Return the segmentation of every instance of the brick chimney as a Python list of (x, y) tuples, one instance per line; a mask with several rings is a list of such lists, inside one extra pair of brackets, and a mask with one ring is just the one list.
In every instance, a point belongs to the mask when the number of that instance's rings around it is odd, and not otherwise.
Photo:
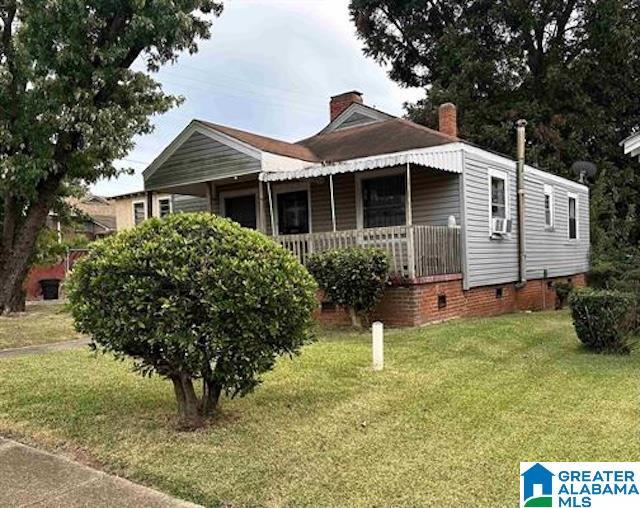
[(336, 118), (353, 103), (363, 104), (362, 93), (354, 90), (331, 97), (330, 104), (330, 121), (332, 121)]
[(439, 131), (444, 134), (454, 137), (457, 137), (458, 133), (457, 122), (457, 109), (454, 103), (444, 103), (439, 108)]

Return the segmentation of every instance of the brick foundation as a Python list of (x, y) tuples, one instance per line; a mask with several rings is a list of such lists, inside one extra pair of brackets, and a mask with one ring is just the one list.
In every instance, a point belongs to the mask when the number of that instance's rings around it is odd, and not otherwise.
[[(392, 327), (418, 326), (427, 323), (468, 316), (491, 316), (526, 310), (536, 311), (543, 310), (552, 310), (556, 308), (556, 293), (553, 283), (571, 281), (575, 286), (582, 287), (587, 283), (583, 273), (570, 276), (531, 280), (519, 289), (515, 283), (486, 286), (463, 290), (461, 274), (426, 278), (402, 284), (394, 284), (386, 290), (372, 317)], [(317, 313), (317, 317), (323, 324), (350, 324), (349, 315), (342, 309), (325, 305)]]

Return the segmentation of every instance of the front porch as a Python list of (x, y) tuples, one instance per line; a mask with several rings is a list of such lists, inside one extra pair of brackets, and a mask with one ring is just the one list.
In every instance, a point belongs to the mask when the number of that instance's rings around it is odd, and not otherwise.
[(376, 247), (386, 251), (389, 256), (392, 276), (413, 279), (437, 275), (461, 273), (461, 259), (460, 228), (456, 226), (410, 225), (346, 230), (342, 231), (286, 235), (276, 235), (274, 239), (293, 253), (301, 263), (305, 264), (309, 256), (314, 253), (356, 246)]

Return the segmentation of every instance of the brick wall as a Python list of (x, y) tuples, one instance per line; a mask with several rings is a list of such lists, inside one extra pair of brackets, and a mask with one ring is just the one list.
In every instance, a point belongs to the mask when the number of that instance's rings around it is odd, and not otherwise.
[[(584, 273), (568, 277), (561, 277), (528, 281), (522, 288), (517, 288), (515, 283), (479, 287), (463, 291), (461, 276), (436, 277), (407, 284), (395, 284), (387, 289), (371, 317), (375, 320), (379, 320), (392, 327), (418, 326), (426, 323), (446, 320), (459, 317), (474, 317), (491, 316), (526, 310), (536, 311), (543, 310), (552, 310), (556, 308), (555, 282), (570, 280), (575, 286), (582, 287), (586, 285)], [(331, 324), (349, 324), (350, 320), (346, 312), (339, 308), (328, 308), (318, 310), (316, 316), (321, 322)]]

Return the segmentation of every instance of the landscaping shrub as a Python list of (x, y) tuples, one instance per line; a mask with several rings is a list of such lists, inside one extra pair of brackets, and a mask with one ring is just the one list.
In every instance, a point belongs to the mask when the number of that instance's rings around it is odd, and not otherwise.
[[(76, 264), (69, 280), (68, 289), (72, 312), (77, 329), (91, 336), (94, 347), (122, 358), (132, 357), (139, 372), (146, 375), (157, 373), (173, 382), (179, 413), (188, 425), (198, 425), (203, 416), (212, 414), (222, 391), (231, 396), (246, 395), (260, 382), (260, 374), (271, 369), (278, 355), (299, 353), (300, 347), (311, 340), (312, 312), (316, 306), (316, 284), (305, 268), (287, 251), (260, 233), (242, 228), (233, 222), (204, 213), (172, 215), (164, 219), (150, 219), (137, 227), (96, 243), (90, 254)], [(202, 379), (203, 391), (201, 398), (195, 394), (194, 379)]]
[(309, 270), (316, 280), (327, 298), (334, 303), (348, 308), (353, 326), (362, 327), (362, 320), (377, 304), (389, 279), (389, 262), (387, 254), (381, 249), (355, 247), (346, 249), (328, 251), (312, 255), (307, 265)]
[(617, 291), (585, 288), (573, 291), (570, 296), (570, 302), (574, 325), (578, 337), (584, 345), (596, 352), (601, 353), (628, 354), (635, 343), (638, 331), (636, 305), (635, 298), (630, 294)]
[(567, 303), (570, 293), (573, 291), (574, 287), (572, 283), (559, 281), (554, 284), (557, 298), (556, 309), (563, 309)]

